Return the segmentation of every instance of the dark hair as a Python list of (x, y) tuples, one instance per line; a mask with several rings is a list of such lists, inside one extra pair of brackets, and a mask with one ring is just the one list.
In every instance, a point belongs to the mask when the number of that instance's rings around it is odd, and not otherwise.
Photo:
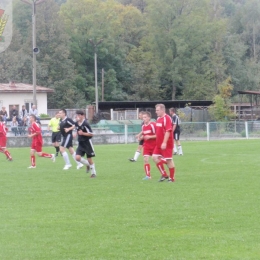
[(31, 114), (30, 117), (33, 117), (36, 122), (36, 116), (33, 114)]
[(171, 108), (168, 110), (175, 113), (175, 108)]
[(85, 112), (82, 110), (77, 110), (76, 113), (78, 115), (85, 115)]
[(67, 115), (67, 113), (66, 109), (61, 109), (59, 110), (65, 113), (65, 115)]

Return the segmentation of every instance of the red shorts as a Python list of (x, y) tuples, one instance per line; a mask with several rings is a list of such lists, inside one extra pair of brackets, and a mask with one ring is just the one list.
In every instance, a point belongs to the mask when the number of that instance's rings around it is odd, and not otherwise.
[(31, 148), (32, 149), (36, 151), (37, 152), (42, 152), (42, 143), (32, 143)]
[(153, 147), (149, 146), (151, 147), (147, 146), (149, 147), (143, 147), (143, 156), (152, 156), (154, 149), (154, 145)]
[(153, 152), (153, 155), (161, 156), (165, 158), (166, 159), (172, 159), (173, 153), (173, 149), (171, 148), (167, 148), (164, 150), (163, 150), (160, 148), (156, 146)]
[(6, 136), (1, 136), (0, 139), (0, 147), (5, 148), (6, 148), (7, 139)]

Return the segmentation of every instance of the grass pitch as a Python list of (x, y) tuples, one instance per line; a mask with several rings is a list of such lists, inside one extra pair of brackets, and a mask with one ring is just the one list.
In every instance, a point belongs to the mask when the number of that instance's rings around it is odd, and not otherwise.
[[(176, 183), (158, 183), (159, 173), (152, 162), (152, 180), (143, 182), (144, 175), (142, 157), (135, 164), (128, 161), (133, 155), (137, 145), (117, 145), (95, 146), (97, 156), (95, 160), (98, 177), (91, 180), (84, 169), (76, 170), (76, 166), (67, 171), (63, 171), (63, 159), (59, 156), (54, 164), (51, 160), (37, 157), (37, 169), (27, 169), (30, 163), (29, 148), (9, 149), (15, 161), (7, 162), (2, 153), (0, 159), (0, 259), (151, 259), (260, 259), (260, 227), (259, 223), (260, 211), (258, 202), (260, 195), (260, 181), (259, 140), (243, 140), (237, 141), (183, 142), (184, 157), (175, 156), (176, 172)], [(43, 150), (52, 153), (54, 148), (48, 147)]]

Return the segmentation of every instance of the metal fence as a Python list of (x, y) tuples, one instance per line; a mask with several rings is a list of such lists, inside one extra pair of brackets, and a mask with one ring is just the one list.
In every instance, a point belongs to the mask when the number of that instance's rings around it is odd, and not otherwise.
[[(214, 140), (235, 139), (239, 139), (260, 138), (260, 121), (243, 122), (241, 121), (235, 121), (233, 122), (185, 122), (181, 124), (181, 140), (203, 140), (207, 141)], [(94, 132), (98, 135), (108, 136), (112, 136), (113, 134), (122, 136), (121, 142), (125, 143), (129, 143), (137, 141), (132, 137), (141, 131), (141, 127), (140, 124), (134, 124), (124, 123), (123, 121), (119, 121), (116, 123), (114, 122), (110, 124), (108, 123), (104, 125), (93, 125)]]

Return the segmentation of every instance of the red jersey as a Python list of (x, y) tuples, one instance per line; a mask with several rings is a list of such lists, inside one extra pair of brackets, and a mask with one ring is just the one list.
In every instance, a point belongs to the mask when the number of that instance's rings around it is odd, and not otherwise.
[(35, 144), (42, 144), (43, 142), (42, 138), (41, 129), (38, 123), (34, 122), (31, 126), (29, 130), (30, 130), (31, 134), (37, 133), (37, 135), (32, 137), (32, 143)]
[(163, 144), (164, 137), (166, 132), (171, 132), (169, 136), (169, 138), (167, 142), (167, 148), (172, 148), (173, 150), (173, 142), (172, 125), (172, 120), (170, 116), (166, 114), (162, 117), (158, 117), (156, 123), (156, 143), (157, 147), (161, 147), (162, 142)]
[[(156, 126), (155, 122), (149, 122), (149, 124), (147, 125), (143, 124), (142, 127), (142, 132), (143, 136), (155, 135), (156, 133)], [(153, 139), (144, 140), (144, 144), (143, 145), (144, 147), (149, 149), (150, 148), (154, 148), (156, 144), (156, 140), (155, 138)]]
[(5, 123), (1, 122), (0, 123), (0, 137), (6, 136), (8, 128), (6, 127)]

